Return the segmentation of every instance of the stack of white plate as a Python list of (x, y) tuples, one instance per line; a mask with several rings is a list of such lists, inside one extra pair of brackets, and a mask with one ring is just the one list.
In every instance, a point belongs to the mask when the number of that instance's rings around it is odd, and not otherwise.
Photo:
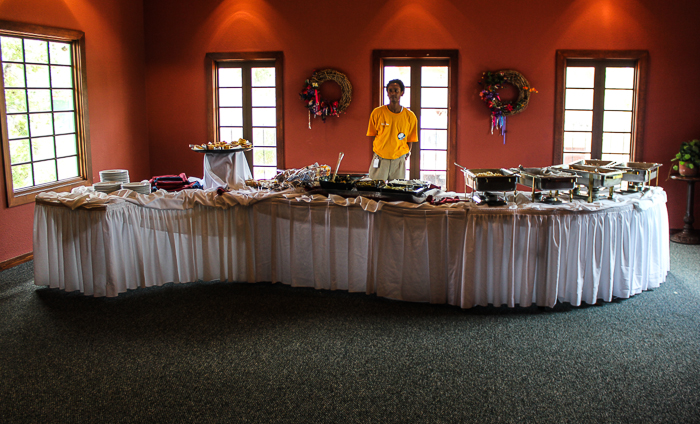
[(121, 189), (122, 182), (117, 181), (102, 181), (94, 184), (93, 185), (94, 190), (100, 192), (106, 193), (110, 193)]
[(128, 183), (130, 182), (128, 170), (114, 169), (116, 170), (104, 170), (99, 172), (100, 178), (102, 182), (109, 182), (111, 181), (124, 183)]
[(138, 182), (125, 183), (121, 184), (121, 189), (128, 189), (141, 194), (151, 194), (151, 186), (149, 181), (142, 181)]

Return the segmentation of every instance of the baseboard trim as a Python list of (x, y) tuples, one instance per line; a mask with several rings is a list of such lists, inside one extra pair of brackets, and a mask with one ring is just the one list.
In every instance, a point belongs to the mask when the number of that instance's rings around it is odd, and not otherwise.
[(33, 252), (29, 252), (29, 253), (18, 256), (2, 262), (0, 262), (0, 271), (3, 271), (13, 267), (29, 261), (33, 259)]

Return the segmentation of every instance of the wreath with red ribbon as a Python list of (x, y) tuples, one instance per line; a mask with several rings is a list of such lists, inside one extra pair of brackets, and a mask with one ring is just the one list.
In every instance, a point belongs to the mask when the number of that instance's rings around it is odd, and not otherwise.
[[(492, 72), (488, 71), (483, 73), (482, 78), (479, 84), (483, 86), (480, 97), (488, 106), (491, 113), (491, 134), (495, 128), (500, 129), (505, 143), (506, 123), (506, 116), (513, 115), (524, 111), (528, 105), (531, 93), (536, 91), (522, 74), (513, 70), (501, 70), (503, 71)], [(501, 100), (498, 90), (504, 87), (505, 83), (511, 84), (518, 89), (518, 98), (513, 102), (505, 102)]]
[[(300, 96), (309, 111), (309, 128), (311, 114), (315, 117), (320, 117), (324, 123), (327, 116), (335, 116), (337, 117), (347, 109), (351, 101), (352, 95), (352, 86), (348, 79), (343, 73), (330, 69), (326, 69), (319, 71), (314, 71), (311, 77), (305, 81), (305, 88), (301, 91)], [(334, 81), (341, 87), (341, 99), (334, 101), (329, 101), (322, 98), (319, 89), (322, 84), (327, 81)]]

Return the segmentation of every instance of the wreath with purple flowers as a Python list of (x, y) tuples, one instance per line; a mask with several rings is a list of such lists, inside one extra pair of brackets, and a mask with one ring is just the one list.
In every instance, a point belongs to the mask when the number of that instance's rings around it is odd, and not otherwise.
[[(527, 108), (530, 98), (531, 93), (536, 91), (522, 74), (513, 70), (503, 70), (495, 72), (485, 71), (479, 84), (483, 87), (479, 97), (487, 104), (491, 114), (491, 132), (493, 133), (493, 128), (500, 129), (505, 141), (506, 125), (506, 117), (512, 115), (522, 112)], [(512, 85), (519, 90), (517, 99), (512, 102), (506, 102), (501, 100), (498, 90), (504, 87), (506, 83)]]
[[(335, 116), (337, 117), (347, 109), (352, 99), (352, 86), (345, 74), (332, 69), (325, 69), (318, 71), (314, 71), (311, 77), (305, 81), (305, 88), (301, 91), (300, 96), (309, 111), (309, 127), (311, 129), (310, 116), (320, 117), (324, 123), (327, 116)], [(337, 83), (341, 90), (341, 99), (334, 101), (329, 101), (321, 97), (320, 92), (320, 86), (327, 81), (333, 81)]]

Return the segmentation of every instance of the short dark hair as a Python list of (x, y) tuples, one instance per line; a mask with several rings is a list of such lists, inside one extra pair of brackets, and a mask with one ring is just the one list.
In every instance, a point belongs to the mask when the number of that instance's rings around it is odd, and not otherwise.
[(399, 85), (401, 89), (402, 92), (405, 92), (405, 86), (403, 82), (399, 79), (393, 79), (387, 83), (386, 88), (387, 88), (393, 83), (395, 83)]

